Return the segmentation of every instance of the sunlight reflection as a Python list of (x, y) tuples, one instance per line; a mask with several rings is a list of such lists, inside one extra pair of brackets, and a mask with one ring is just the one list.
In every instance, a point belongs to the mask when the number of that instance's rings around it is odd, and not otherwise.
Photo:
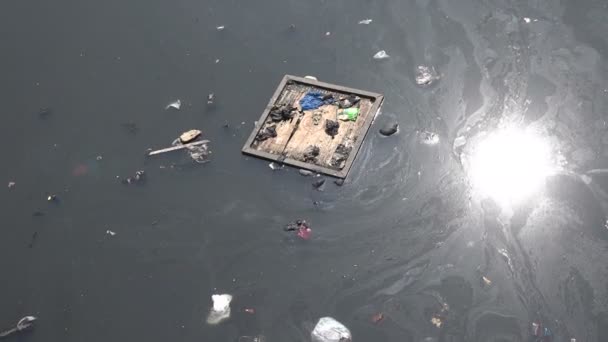
[(515, 204), (538, 191), (544, 184), (546, 178), (554, 172), (551, 155), (551, 149), (547, 140), (528, 129), (508, 128), (491, 133), (479, 141), (471, 152), (470, 166), (469, 173), (474, 186), (483, 196), (491, 197), (501, 204), (506, 205)]

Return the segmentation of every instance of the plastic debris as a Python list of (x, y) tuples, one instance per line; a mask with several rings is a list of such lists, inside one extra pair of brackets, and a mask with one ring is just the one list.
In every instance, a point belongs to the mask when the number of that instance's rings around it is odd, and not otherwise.
[(296, 232), (296, 236), (304, 240), (309, 240), (312, 236), (312, 230), (308, 223), (304, 220), (297, 220), (294, 222), (292, 222), (288, 224), (284, 227), (284, 230), (288, 232)]
[(440, 78), (436, 71), (435, 71), (434, 67), (429, 67), (421, 65), (417, 67), (415, 81), (416, 79), (416, 84), (422, 86), (426, 86), (432, 84), (432, 83)]
[(217, 26), (216, 29), (218, 31), (223, 31), (225, 28), (225, 26), (221, 25), (222, 26)]
[(442, 324), (443, 326), (443, 322), (440, 316), (434, 315), (431, 319), (431, 323), (437, 327), (437, 328), (441, 328)]
[(269, 116), (273, 122), (278, 122), (290, 120), (294, 117), (296, 112), (296, 108), (289, 106), (275, 106), (269, 111)]
[(38, 317), (32, 316), (25, 316), (19, 320), (14, 328), (4, 331), (0, 333), (0, 338), (2, 338), (13, 334), (19, 332), (24, 331), (32, 327), (33, 327), (34, 321), (36, 321)]
[(384, 319), (384, 314), (380, 312), (381, 313), (374, 314), (371, 318), (372, 323), (378, 324), (376, 323), (378, 323)]
[(182, 149), (186, 149), (188, 153), (192, 160), (198, 163), (205, 163), (209, 161), (208, 157), (210, 153), (208, 146), (209, 140), (204, 140), (192, 142), (185, 144), (182, 143), (179, 137), (172, 142), (172, 147), (160, 150), (154, 151), (148, 153), (149, 156)]
[(299, 172), (300, 175), (305, 176), (311, 176), (315, 173), (313, 172), (308, 170), (302, 169), (300, 169)]
[(115, 236), (116, 234), (114, 231), (110, 230), (106, 230), (106, 234), (111, 236)]
[(181, 100), (179, 99), (167, 105), (165, 108), (167, 110), (171, 108), (175, 109), (176, 110), (180, 110), (181, 106)]
[(338, 133), (338, 131), (340, 126), (339, 122), (327, 119), (326, 118), (325, 128), (325, 132), (332, 137), (332, 140)]
[(483, 282), (486, 286), (490, 286), (492, 285), (492, 281), (488, 278), (486, 276), (482, 276), (482, 280)]
[(15, 187), (16, 183), (12, 181), (8, 182), (8, 188), (10, 189), (14, 187)]
[(279, 170), (284, 168), (284, 165), (280, 165), (276, 163), (272, 162), (268, 165), (273, 171), (275, 170)]
[(96, 155), (96, 160), (99, 161), (100, 161), (104, 158), (100, 155), (98, 155), (97, 157)]
[(311, 163), (316, 163), (317, 161), (317, 157), (318, 157), (320, 153), (320, 149), (318, 146), (314, 145), (309, 145), (305, 150), (303, 154), (303, 158), (304, 162)]
[(458, 136), (454, 141), (454, 148), (457, 148), (466, 144), (466, 138), (463, 136)]
[(399, 124), (397, 123), (391, 123), (386, 125), (378, 131), (384, 136), (390, 136), (398, 132), (399, 130)]
[(420, 133), (420, 135), (422, 142), (423, 143), (427, 145), (435, 145), (440, 142), (439, 141), (439, 135), (433, 132), (425, 131), (424, 131)]
[(230, 303), (232, 300), (232, 295), (228, 294), (215, 294), (211, 296), (213, 303), (213, 305), (207, 318), (207, 323), (213, 325), (218, 324), (225, 320), (229, 318), (231, 313)]
[(348, 342), (352, 341), (352, 336), (348, 328), (338, 321), (331, 317), (321, 317), (311, 333), (312, 342)]
[(323, 185), (324, 185), (326, 181), (325, 178), (322, 178), (317, 180), (312, 183), (313, 188), (318, 189), (316, 190), (322, 191), (323, 189)]
[(337, 118), (343, 121), (356, 121), (358, 117), (359, 113), (359, 108), (347, 108), (345, 109), (340, 111)]
[(210, 93), (209, 95), (208, 93), (207, 101), (207, 105), (212, 105), (214, 102), (215, 97), (214, 93)]
[(265, 342), (266, 340), (266, 338), (262, 335), (259, 335), (255, 336), (240, 336), (238, 340), (238, 342)]
[(262, 130), (256, 135), (255, 139), (256, 141), (261, 142), (266, 140), (270, 138), (274, 138), (277, 137), (276, 126), (269, 126)]
[(201, 131), (196, 129), (192, 129), (183, 133), (179, 136), (179, 139), (182, 144), (186, 144), (193, 141), (194, 140), (199, 137), (202, 133)]
[(304, 78), (313, 80), (317, 81), (318, 80), (317, 77), (309, 75), (305, 76)]
[(122, 181), (122, 183), (127, 185), (134, 184), (142, 184), (144, 183), (146, 179), (145, 175), (145, 171), (141, 170), (137, 170), (139, 171), (136, 171), (134, 176), (125, 178)]
[(325, 33), (325, 36), (330, 36), (331, 35), (331, 31), (330, 33), (329, 31)]
[(300, 106), (302, 110), (311, 110), (316, 109), (323, 105), (333, 104), (335, 101), (331, 94), (325, 94), (321, 92), (317, 91), (309, 91), (299, 102)]
[(378, 60), (387, 59), (391, 57), (386, 53), (386, 51), (385, 50), (379, 50), (373, 57), (374, 59)]
[(365, 19), (360, 21), (359, 20), (358, 24), (367, 25), (371, 24), (373, 20), (371, 19)]
[(359, 103), (361, 99), (361, 98), (355, 95), (351, 95), (346, 97), (341, 97), (338, 102), (339, 109), (340, 108), (349, 108)]
[(47, 196), (47, 201), (52, 202), (58, 201), (58, 199), (57, 195), (51, 194)]
[(531, 332), (532, 336), (537, 338), (537, 341), (542, 341), (542, 342), (546, 341), (550, 341), (552, 334), (551, 330), (548, 328), (543, 326), (541, 322), (536, 321), (531, 323)]
[(531, 18), (527, 17), (524, 17), (523, 19), (525, 23), (530, 23), (531, 22)]
[(255, 314), (255, 312), (256, 312), (254, 308), (245, 308), (244, 307), (243, 312), (250, 314)]

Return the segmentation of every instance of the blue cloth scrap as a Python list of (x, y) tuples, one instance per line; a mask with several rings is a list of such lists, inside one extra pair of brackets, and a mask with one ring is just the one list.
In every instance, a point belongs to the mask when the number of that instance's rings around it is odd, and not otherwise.
[(326, 95), (317, 91), (310, 91), (299, 101), (302, 110), (309, 110), (316, 109), (323, 105), (328, 104), (332, 104), (334, 101), (332, 97), (324, 101), (323, 98)]

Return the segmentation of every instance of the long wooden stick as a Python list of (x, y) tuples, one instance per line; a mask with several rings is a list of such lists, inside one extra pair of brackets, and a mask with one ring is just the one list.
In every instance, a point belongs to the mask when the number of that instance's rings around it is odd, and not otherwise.
[(148, 153), (148, 156), (151, 156), (165, 153), (183, 149), (187, 148), (191, 146), (203, 145), (209, 143), (209, 140), (200, 140), (202, 141), (198, 141), (186, 144), (171, 147), (158, 150), (152, 151)]

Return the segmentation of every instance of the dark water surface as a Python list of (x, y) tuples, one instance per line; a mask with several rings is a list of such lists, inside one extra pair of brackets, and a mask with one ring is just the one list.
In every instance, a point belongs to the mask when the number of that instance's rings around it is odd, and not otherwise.
[[(27, 1), (5, 0), (0, 6), (0, 65), (2, 182), (16, 181), (15, 187), (1, 191), (0, 323), (9, 326), (28, 313), (40, 317), (36, 330), (13, 339), (21, 341), (236, 341), (240, 335), (265, 335), (268, 341), (306, 341), (317, 318), (331, 315), (351, 328), (355, 341), (528, 341), (531, 321), (540, 321), (554, 332), (554, 341), (608, 341), (608, 261), (606, 220), (608, 175), (588, 170), (608, 168), (608, 5), (605, 1), (433, 0), (221, 1)], [(283, 74), (315, 75), (321, 80), (385, 94), (386, 101), (343, 188), (328, 182), (324, 192), (313, 191), (310, 178), (300, 177), (295, 169), (272, 172), (264, 161), (242, 156), (240, 149)], [(541, 126), (565, 159), (563, 174), (549, 178), (546, 190), (506, 215), (492, 201), (474, 197), (453, 139), (462, 135), (471, 141), (479, 131), (490, 130), (506, 119)], [(147, 160), (143, 156), (147, 147), (166, 147), (179, 133), (193, 127), (203, 130), (213, 152), (210, 163), (195, 166), (180, 154)], [(232, 319), (216, 327), (205, 324), (213, 293), (233, 293)], [(283, 224), (305, 217), (313, 226), (312, 241), (300, 241), (282, 231)], [(430, 88), (420, 88), (413, 83), (416, 65), (434, 65), (443, 78)], [(145, 169), (149, 181), (143, 186), (123, 186), (116, 177), (127, 177)], [(376, 130), (392, 120), (400, 123), (400, 134), (383, 139)], [(439, 133), (439, 145), (422, 145), (419, 131)], [(184, 102), (180, 111), (164, 111), (164, 105), (178, 98)], [(383, 49), (392, 57), (379, 63), (370, 56)], [(369, 317), (383, 311), (385, 320), (373, 325)], [(216, 95), (215, 108), (205, 106), (208, 92)], [(435, 314), (444, 320), (440, 329), (430, 323)], [(46, 202), (48, 193), (58, 194), (59, 203)], [(371, 25), (357, 25), (357, 21), (371, 17)], [(241, 312), (246, 307), (255, 307), (255, 315)], [(482, 275), (493, 281), (484, 286)], [(37, 114), (48, 106), (48, 115)]]

